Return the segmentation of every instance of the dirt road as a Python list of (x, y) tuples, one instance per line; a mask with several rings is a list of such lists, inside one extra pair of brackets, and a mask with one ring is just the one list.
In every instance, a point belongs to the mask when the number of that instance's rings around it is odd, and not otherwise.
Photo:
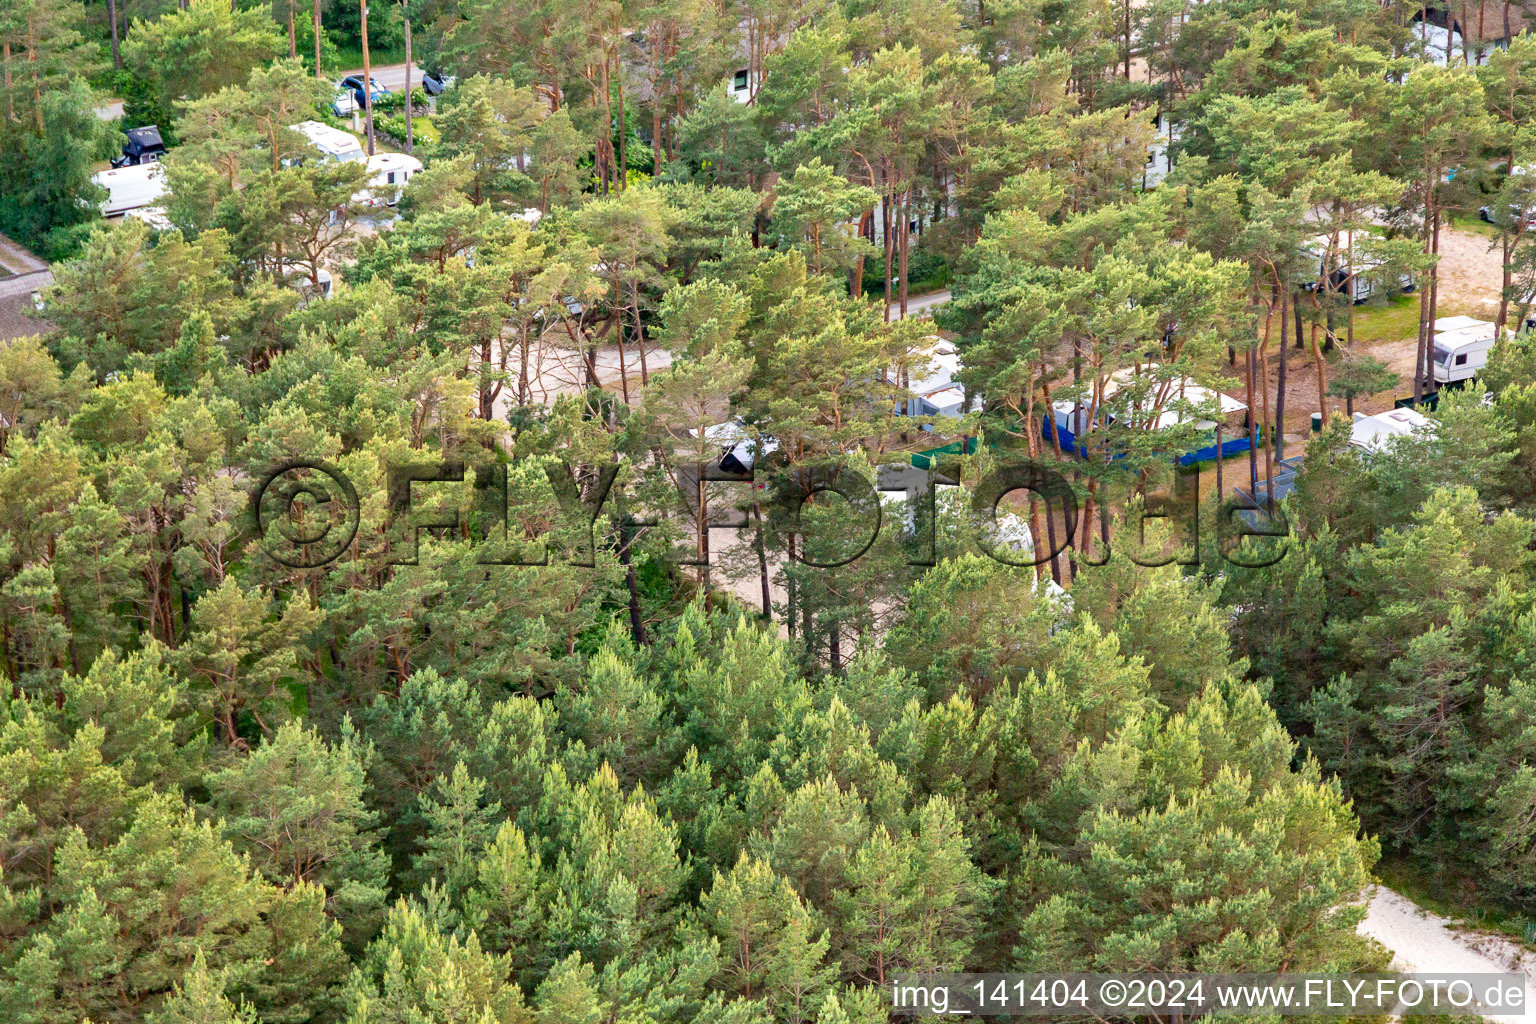
[[(1387, 887), (1378, 885), (1369, 904), (1367, 915), (1358, 928), (1359, 934), (1378, 940), (1394, 954), (1393, 968), (1400, 971), (1444, 974), (1451, 973), (1521, 973), (1525, 975), (1526, 1006), (1536, 1005), (1536, 955), (1504, 937), (1460, 929), (1453, 922), (1421, 909), (1411, 901)], [(1512, 1024), (1522, 1024), (1526, 1019), (1524, 1014), (1508, 1015), (1484, 1014), (1485, 1019)]]

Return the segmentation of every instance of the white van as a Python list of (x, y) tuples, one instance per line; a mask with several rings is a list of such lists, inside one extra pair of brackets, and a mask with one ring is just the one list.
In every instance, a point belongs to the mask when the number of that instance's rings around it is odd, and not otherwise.
[(343, 162), (361, 161), (367, 159), (361, 142), (354, 136), (349, 133), (317, 121), (309, 120), (288, 127), (305, 136), (308, 141), (328, 159), (335, 162)]
[(1497, 329), (1494, 323), (1466, 316), (1438, 318), (1434, 324), (1432, 364), (1433, 379), (1439, 385), (1472, 379), (1486, 366), (1490, 351), (1497, 341)]
[(400, 153), (382, 152), (366, 159), (369, 172), (369, 191), (358, 195), (357, 200), (371, 206), (387, 205), (392, 206), (397, 205), (404, 186), (411, 177), (423, 169), (422, 161), (412, 156)]
[(102, 171), (92, 176), (92, 182), (108, 190), (109, 196), (99, 207), (104, 218), (119, 216), (130, 210), (153, 205), (167, 193), (168, 187), (163, 166), (158, 161)]

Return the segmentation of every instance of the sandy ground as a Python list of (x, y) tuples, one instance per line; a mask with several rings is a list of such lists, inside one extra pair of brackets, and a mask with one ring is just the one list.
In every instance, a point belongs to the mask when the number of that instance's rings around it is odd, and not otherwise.
[[(1394, 954), (1393, 969), (1408, 972), (1439, 973), (1522, 973), (1525, 977), (1526, 1006), (1536, 1005), (1536, 955), (1502, 936), (1459, 929), (1450, 921), (1426, 911), (1393, 890), (1377, 885), (1370, 901), (1366, 917), (1358, 927), (1359, 934), (1375, 939)], [(1520, 1024), (1528, 1018), (1522, 1013), (1507, 1015), (1484, 1013), (1487, 1020)]]

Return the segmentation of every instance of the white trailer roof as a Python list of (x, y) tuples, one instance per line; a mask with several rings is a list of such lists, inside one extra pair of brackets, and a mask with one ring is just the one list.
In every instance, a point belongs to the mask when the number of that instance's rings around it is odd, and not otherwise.
[(317, 121), (309, 120), (288, 126), (291, 129), (300, 132), (321, 152), (340, 162), (348, 162), (365, 158), (361, 143), (356, 137), (349, 133)]
[(403, 170), (412, 173), (418, 172), (424, 168), (420, 160), (413, 156), (401, 153), (381, 152), (367, 158), (367, 165), (370, 171), (377, 174)]
[(1492, 322), (1464, 315), (1449, 317), (1443, 317), (1435, 320), (1433, 329), (1435, 333), (1463, 330), (1468, 328), (1485, 326), (1491, 329), (1493, 325)]
[(1434, 347), (1452, 351), (1465, 347), (1481, 344), (1491, 344), (1495, 339), (1494, 325), (1490, 324), (1485, 327), (1470, 327), (1458, 330), (1444, 331), (1435, 334), (1433, 341)]
[(1420, 431), (1432, 434), (1436, 425), (1414, 409), (1400, 408), (1370, 416), (1356, 413), (1352, 427), (1351, 443), (1372, 452), (1380, 450), (1391, 437), (1406, 436)]

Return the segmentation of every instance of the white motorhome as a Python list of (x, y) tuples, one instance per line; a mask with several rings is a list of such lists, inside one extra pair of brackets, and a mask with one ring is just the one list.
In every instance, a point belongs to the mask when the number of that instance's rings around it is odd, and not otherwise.
[(153, 205), (167, 193), (168, 187), (163, 166), (158, 161), (102, 171), (92, 176), (92, 182), (106, 189), (109, 197), (99, 206), (103, 217), (115, 217), (134, 209)]
[(369, 191), (359, 195), (359, 200), (371, 206), (385, 205), (393, 206), (398, 203), (404, 187), (411, 177), (423, 169), (423, 163), (414, 156), (398, 153), (378, 153), (366, 159), (369, 172)]
[(1351, 443), (1367, 452), (1373, 454), (1382, 450), (1392, 438), (1421, 433), (1434, 434), (1435, 424), (1412, 408), (1399, 408), (1370, 416), (1355, 412), (1352, 425)]
[(1467, 316), (1438, 318), (1434, 324), (1432, 363), (1433, 380), (1439, 385), (1472, 379), (1487, 364), (1489, 353), (1497, 341), (1497, 329), (1494, 323)]
[(349, 162), (367, 160), (361, 141), (349, 133), (317, 121), (310, 120), (287, 126), (292, 130), (304, 135), (307, 140), (329, 160), (336, 162)]

